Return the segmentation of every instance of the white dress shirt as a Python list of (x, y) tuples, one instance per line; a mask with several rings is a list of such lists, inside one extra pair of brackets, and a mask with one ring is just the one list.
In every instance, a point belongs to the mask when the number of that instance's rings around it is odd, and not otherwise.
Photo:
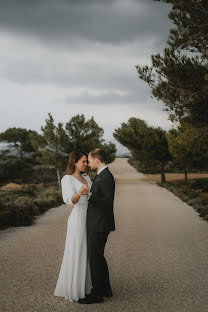
[(102, 167), (97, 173), (97, 175), (103, 170), (109, 166), (106, 165)]

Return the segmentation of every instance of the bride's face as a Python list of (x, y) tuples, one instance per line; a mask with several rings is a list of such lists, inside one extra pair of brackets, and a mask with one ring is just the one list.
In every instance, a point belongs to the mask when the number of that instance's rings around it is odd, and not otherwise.
[(75, 163), (75, 167), (81, 172), (85, 172), (86, 168), (88, 164), (88, 161), (86, 156), (84, 155), (77, 161), (79, 162)]

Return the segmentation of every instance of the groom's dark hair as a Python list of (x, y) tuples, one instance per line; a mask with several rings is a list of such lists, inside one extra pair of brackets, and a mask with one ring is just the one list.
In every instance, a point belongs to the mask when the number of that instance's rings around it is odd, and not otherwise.
[(106, 154), (104, 150), (100, 148), (96, 148), (92, 150), (91, 150), (89, 154), (93, 157), (91, 158), (98, 158), (101, 162), (106, 163), (107, 161), (107, 159)]

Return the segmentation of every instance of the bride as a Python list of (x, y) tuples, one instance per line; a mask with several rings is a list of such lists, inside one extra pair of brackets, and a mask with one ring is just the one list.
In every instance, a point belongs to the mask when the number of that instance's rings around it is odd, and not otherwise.
[(87, 194), (89, 193), (92, 182), (88, 174), (83, 174), (86, 170), (87, 164), (88, 166), (87, 154), (74, 150), (70, 155), (66, 175), (61, 179), (61, 183), (63, 200), (66, 204), (74, 206), (67, 222), (67, 229), (64, 253), (58, 279), (55, 290), (54, 295), (64, 297), (71, 302), (75, 301), (77, 302), (80, 298), (84, 298), (86, 294), (90, 293), (92, 286), (89, 262), (87, 255), (87, 243), (86, 220), (87, 207), (88, 205)]

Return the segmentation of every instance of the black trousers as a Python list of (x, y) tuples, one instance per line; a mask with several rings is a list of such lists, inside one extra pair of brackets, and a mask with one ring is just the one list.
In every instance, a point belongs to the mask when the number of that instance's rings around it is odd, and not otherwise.
[(93, 287), (91, 291), (91, 294), (98, 296), (103, 296), (105, 292), (107, 292), (112, 289), (111, 288), (109, 279), (109, 275), (108, 266), (106, 260), (104, 256), (104, 250), (107, 239), (110, 232), (87, 232), (87, 247), (91, 273), (92, 285)]

